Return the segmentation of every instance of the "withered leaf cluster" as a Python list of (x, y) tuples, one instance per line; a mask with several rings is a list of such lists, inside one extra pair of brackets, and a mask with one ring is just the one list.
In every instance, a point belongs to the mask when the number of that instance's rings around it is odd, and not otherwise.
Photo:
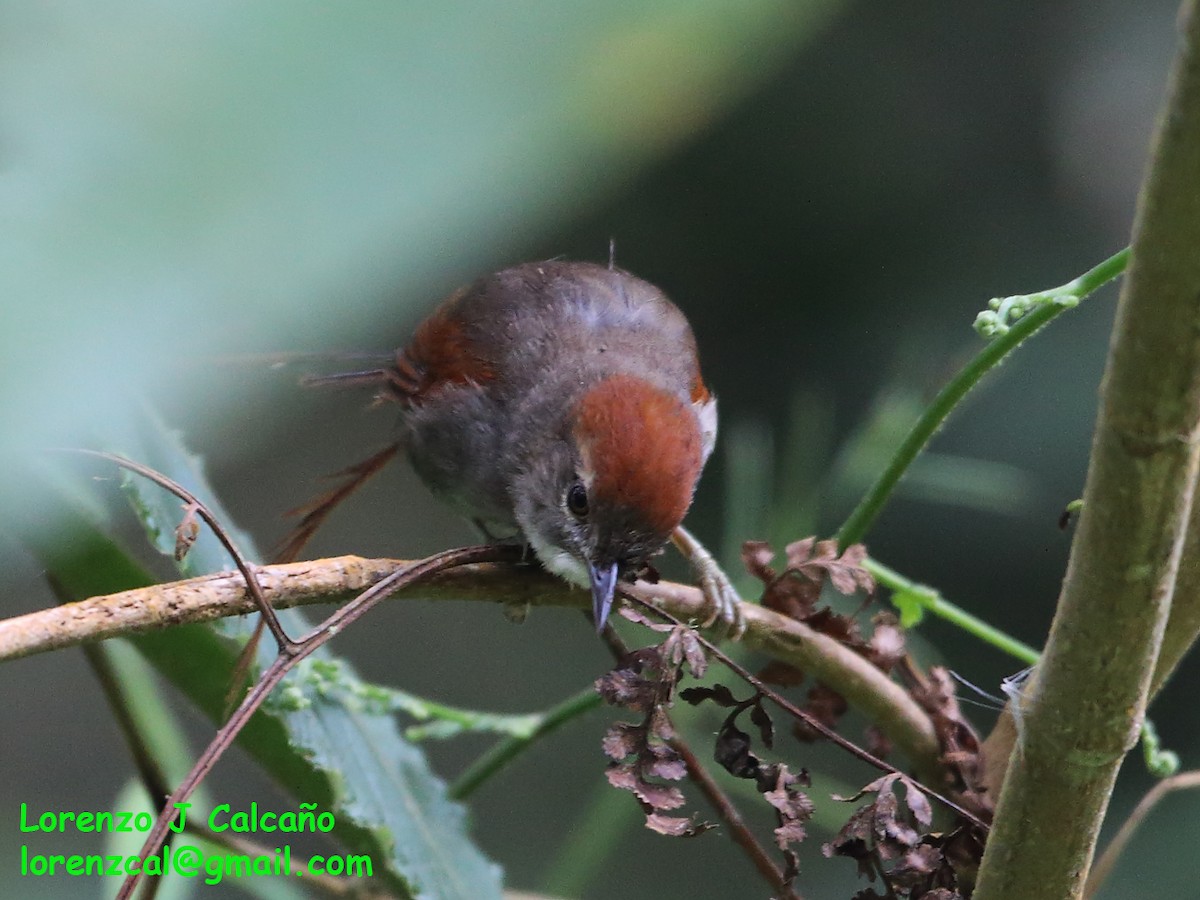
[[(992, 803), (982, 788), (982, 767), (978, 737), (962, 713), (955, 696), (954, 684), (944, 668), (922, 673), (907, 655), (903, 631), (890, 612), (876, 614), (870, 636), (863, 637), (857, 617), (838, 614), (819, 602), (826, 581), (840, 593), (873, 592), (875, 583), (863, 566), (867, 553), (862, 544), (849, 547), (839, 556), (835, 542), (809, 538), (786, 546), (782, 571), (772, 566), (775, 554), (766, 543), (747, 542), (742, 555), (748, 571), (764, 583), (763, 605), (797, 620), (853, 649), (886, 674), (897, 672), (918, 704), (928, 713), (938, 735), (947, 781), (938, 789), (948, 789), (973, 812), (985, 820), (990, 818)], [(929, 833), (930, 811), (928, 798), (903, 775), (891, 774), (878, 778), (849, 800), (873, 793), (876, 800), (856, 812), (837, 837), (823, 848), (826, 854), (855, 858), (862, 875), (884, 878), (886, 893), (878, 895), (870, 888), (857, 895), (864, 900), (877, 896), (946, 900), (963, 896), (983, 853), (981, 836), (966, 826), (944, 834)], [(844, 697), (828, 686), (817, 682), (807, 693), (806, 711), (827, 727), (834, 728), (847, 707)], [(804, 682), (804, 673), (790, 666), (771, 662), (761, 674), (764, 681), (793, 686)], [(891, 749), (879, 730), (869, 727), (867, 750), (881, 758)], [(815, 739), (817, 733), (800, 721), (792, 729), (800, 739)], [(904, 782), (904, 804), (899, 801), (895, 786)]]
[[(908, 898), (912, 900), (962, 900), (957, 861), (974, 855), (978, 848), (971, 845), (975, 840), (964, 828), (945, 834), (927, 833), (932, 820), (932, 810), (926, 796), (904, 775), (892, 773), (875, 780), (851, 797), (836, 799), (854, 802), (869, 794), (875, 794), (875, 800), (856, 811), (834, 839), (822, 847), (826, 856), (845, 856), (855, 860), (861, 874), (873, 882), (878, 876), (884, 880), (886, 893), (881, 894), (867, 888), (855, 895), (855, 900), (870, 900), (874, 898)], [(904, 788), (903, 804), (896, 791), (901, 784)]]
[[(761, 685), (743, 700), (724, 684), (679, 689), (685, 671), (702, 678), (708, 663), (701, 642), (689, 627), (656, 623), (626, 608), (621, 614), (663, 635), (662, 644), (630, 652), (617, 668), (597, 681), (597, 690), (608, 702), (641, 714), (638, 722), (618, 722), (607, 731), (602, 748), (611, 761), (606, 774), (612, 784), (635, 795), (646, 815), (647, 827), (664, 834), (690, 837), (713, 826), (675, 813), (686, 803), (678, 782), (688, 773), (688, 764), (676, 747), (676, 734), (668, 712), (677, 696), (694, 705), (710, 703), (726, 711), (717, 733), (713, 757), (730, 775), (751, 781), (775, 813), (774, 840), (783, 857), (782, 877), (789, 886), (798, 874), (797, 844), (804, 839), (814, 807), (805, 789), (810, 787), (808, 771), (760, 758), (761, 748), (773, 749), (777, 730), (763, 702), (771, 691)], [(903, 629), (889, 612), (875, 614), (868, 636), (860, 624), (861, 610), (846, 616), (819, 602), (826, 583), (841, 594), (874, 593), (875, 582), (865, 567), (866, 550), (858, 544), (839, 553), (835, 542), (810, 538), (787, 545), (782, 566), (774, 567), (775, 554), (765, 542), (747, 542), (742, 551), (747, 570), (763, 583), (762, 604), (840, 642), (889, 675), (895, 673), (930, 717), (940, 740), (947, 781), (934, 787), (955, 793), (980, 818), (990, 817), (990, 804), (980, 784), (979, 740), (959, 709), (952, 681), (943, 669), (922, 673), (907, 655)], [(846, 801), (874, 798), (856, 811), (834, 839), (822, 847), (824, 855), (853, 858), (861, 875), (882, 884), (883, 894), (869, 887), (855, 895), (862, 900), (887, 897), (909, 900), (959, 900), (968, 896), (982, 850), (982, 836), (968, 825), (943, 833), (930, 831), (932, 813), (927, 796), (905, 775), (894, 771), (875, 780)], [(818, 681), (809, 687), (805, 710), (822, 725), (834, 730), (848, 707), (842, 694)], [(760, 674), (762, 681), (791, 687), (805, 683), (806, 673), (785, 663), (770, 662)], [(889, 750), (887, 739), (873, 726), (867, 729), (869, 753), (881, 758)], [(803, 741), (818, 737), (802, 720), (791, 727)]]
[[(857, 863), (859, 874), (874, 882), (878, 876), (884, 881), (884, 894), (868, 888), (854, 895), (854, 900), (905, 898), (909, 900), (961, 900), (969, 895), (962, 886), (973, 882), (974, 868), (983, 848), (971, 830), (965, 827), (946, 833), (928, 833), (932, 815), (928, 797), (904, 775), (893, 773), (873, 781), (852, 797), (834, 797), (851, 803), (869, 794), (875, 794), (875, 800), (856, 811), (834, 839), (821, 848), (827, 857), (849, 857)], [(904, 804), (895, 790), (904, 785)]]
[(623, 615), (667, 636), (661, 644), (635, 650), (615, 669), (596, 681), (597, 691), (607, 702), (642, 714), (640, 723), (619, 722), (610, 727), (603, 740), (603, 750), (611, 761), (605, 775), (613, 786), (633, 793), (646, 813), (646, 826), (662, 834), (677, 836), (693, 836), (711, 828), (711, 824), (668, 814), (684, 805), (685, 795), (675, 783), (687, 774), (686, 762), (673, 745), (676, 735), (669, 713), (685, 664), (694, 677), (701, 677), (707, 666), (707, 659), (694, 631), (686, 626), (664, 625), (652, 622), (635, 612), (623, 609)]
[(774, 727), (770, 715), (762, 704), (763, 697), (757, 693), (745, 700), (738, 701), (727, 687), (718, 683), (710, 687), (687, 688), (680, 693), (681, 698), (694, 705), (708, 701), (730, 710), (718, 731), (714, 755), (717, 762), (735, 777), (751, 780), (775, 812), (777, 825), (774, 831), (776, 845), (783, 853), (785, 864), (783, 875), (786, 884), (790, 884), (798, 873), (798, 859), (792, 846), (806, 838), (805, 824), (813, 813), (813, 805), (809, 797), (799, 789), (811, 786), (808, 772), (803, 769), (794, 774), (784, 763), (766, 763), (752, 752), (752, 737), (737, 726), (737, 719), (748, 710), (751, 723), (755, 726), (763, 745), (771, 749), (774, 743)]
[(956, 687), (948, 669), (935, 665), (926, 673), (921, 673), (910, 660), (905, 660), (900, 671), (911, 695), (929, 716), (936, 732), (941, 750), (941, 761), (947, 774), (947, 787), (954, 791), (958, 800), (983, 820), (990, 821), (994, 810), (994, 798), (988, 794), (984, 785), (984, 767), (980, 738), (962, 712), (956, 694)]
[[(870, 638), (864, 637), (856, 616), (838, 614), (828, 606), (818, 606), (826, 581), (839, 593), (849, 595), (862, 591), (871, 594), (875, 588), (874, 579), (864, 567), (866, 548), (861, 544), (852, 545), (839, 555), (836, 541), (809, 538), (786, 545), (782, 572), (771, 565), (776, 554), (766, 542), (749, 541), (743, 545), (743, 561), (749, 573), (764, 583), (761, 604), (834, 639), (858, 653), (884, 672), (889, 674), (905, 654), (904, 634), (894, 616), (886, 612), (875, 615)], [(809, 689), (805, 709), (817, 720), (832, 730), (848, 707), (841, 694), (824, 684), (816, 683)], [(772, 662), (759, 673), (762, 680), (781, 685), (798, 685), (804, 681), (804, 673), (790, 665)], [(876, 729), (868, 731), (869, 750), (877, 756), (885, 756), (890, 747)], [(816, 740), (818, 734), (801, 721), (794, 725), (795, 735), (803, 740)]]

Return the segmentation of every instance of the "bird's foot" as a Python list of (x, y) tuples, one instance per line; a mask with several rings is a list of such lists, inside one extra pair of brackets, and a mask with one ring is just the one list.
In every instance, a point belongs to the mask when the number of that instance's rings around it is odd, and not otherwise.
[(747, 624), (740, 610), (741, 599), (730, 579), (713, 556), (684, 526), (678, 526), (673, 533), (671, 540), (684, 557), (688, 560), (696, 574), (698, 584), (708, 605), (710, 613), (701, 624), (705, 629), (719, 624), (724, 635), (738, 641), (744, 634)]

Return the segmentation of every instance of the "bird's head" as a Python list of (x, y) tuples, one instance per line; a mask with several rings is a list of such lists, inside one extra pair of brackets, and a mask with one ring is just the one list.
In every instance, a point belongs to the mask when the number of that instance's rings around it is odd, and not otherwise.
[(575, 402), (560, 438), (530, 461), (515, 487), (514, 505), (517, 519), (539, 559), (550, 571), (591, 589), (596, 627), (602, 628), (608, 616), (618, 578), (636, 570), (663, 547), (688, 510), (706, 454), (705, 437), (694, 404), (643, 379), (627, 375), (612, 375), (589, 387)]

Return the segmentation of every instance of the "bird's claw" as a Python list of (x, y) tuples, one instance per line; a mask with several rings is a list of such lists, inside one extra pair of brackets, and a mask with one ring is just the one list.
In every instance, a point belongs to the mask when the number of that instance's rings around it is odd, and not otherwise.
[(691, 564), (710, 613), (701, 624), (704, 628), (718, 626), (724, 635), (733, 640), (740, 640), (748, 626), (740, 610), (741, 599), (729, 578), (716, 560), (690, 532), (679, 525), (672, 537), (672, 541)]

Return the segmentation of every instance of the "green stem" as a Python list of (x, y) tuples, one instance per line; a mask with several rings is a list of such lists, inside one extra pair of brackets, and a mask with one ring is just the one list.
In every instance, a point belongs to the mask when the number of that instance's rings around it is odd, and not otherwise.
[(473, 763), (450, 787), (450, 796), (457, 800), (463, 800), (535, 741), (569, 721), (599, 706), (602, 699), (591, 685), (563, 701), (543, 714), (538, 724), (528, 735), (508, 737), (499, 741)]
[(917, 599), (925, 610), (958, 626), (966, 632), (1029, 665), (1037, 664), (1039, 652), (1032, 647), (1012, 637), (965, 610), (946, 600), (934, 589), (911, 580), (869, 556), (864, 562), (864, 566), (876, 581), (895, 592), (902, 592)]
[[(877, 582), (897, 593), (903, 593), (917, 601), (922, 609), (958, 626), (978, 639), (1029, 665), (1036, 665), (1040, 658), (1040, 652), (946, 600), (934, 589), (911, 580), (876, 560), (868, 557), (863, 564)], [(1181, 764), (1177, 753), (1163, 747), (1151, 720), (1147, 717), (1140, 728), (1146, 767), (1149, 773), (1158, 778), (1173, 776), (1179, 771)]]
[(420, 722), (405, 729), (405, 738), (414, 742), (433, 738), (447, 739), (463, 732), (488, 732), (510, 735), (527, 735), (540, 725), (542, 714), (510, 714), (494, 713), (449, 706), (397, 690), (371, 685), (368, 689), (372, 698), (378, 698), (387, 711), (400, 711)]
[[(1033, 294), (993, 301), (989, 312), (981, 313), (977, 324), (980, 330), (995, 336), (938, 394), (911, 430), (885, 469), (835, 535), (841, 549), (861, 541), (886, 503), (903, 474), (964, 396), (991, 369), (1018, 346), (1054, 318), (1123, 272), (1128, 262), (1130, 250), (1126, 248), (1075, 279), (1057, 288)], [(1010, 327), (1002, 315), (1020, 315)]]

